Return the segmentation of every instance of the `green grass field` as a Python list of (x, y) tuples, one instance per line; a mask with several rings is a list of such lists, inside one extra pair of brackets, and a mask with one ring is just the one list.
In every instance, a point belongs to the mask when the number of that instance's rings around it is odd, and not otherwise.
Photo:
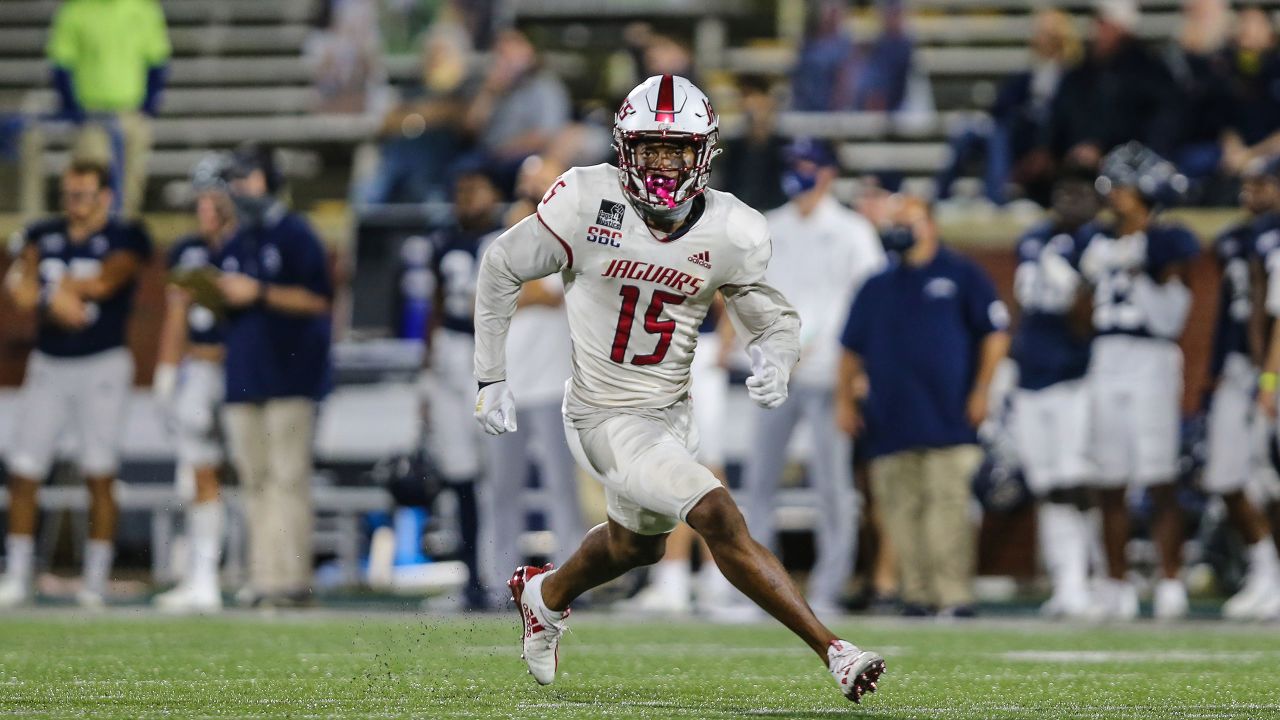
[(321, 611), (271, 616), (234, 614), (214, 619), (167, 619), (137, 611), (87, 618), (64, 611), (39, 611), (0, 618), (0, 716), (27, 718), (703, 718), (981, 718), (1280, 718), (1280, 627), (1191, 623), (1180, 625), (1094, 628), (1023, 621), (981, 621), (953, 625), (853, 619), (837, 626), (845, 637), (885, 653), (890, 667), (878, 693), (857, 707), (843, 699), (821, 664), (787, 632), (776, 625), (718, 626), (694, 622), (620, 622), (605, 615), (577, 615), (562, 647), (561, 676), (555, 685), (541, 689), (526, 675), (517, 646), (518, 622), (514, 615), (471, 618)]

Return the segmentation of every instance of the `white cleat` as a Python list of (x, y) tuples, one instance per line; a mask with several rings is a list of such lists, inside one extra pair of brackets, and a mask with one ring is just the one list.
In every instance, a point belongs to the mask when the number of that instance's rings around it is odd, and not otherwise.
[(1139, 615), (1139, 601), (1136, 587), (1130, 581), (1102, 578), (1097, 583), (1093, 596), (1092, 604), (1087, 613), (1088, 619), (1103, 621), (1134, 621)]
[(543, 567), (524, 566), (517, 568), (508, 585), (512, 593), (512, 600), (521, 616), (523, 631), (522, 645), (523, 649), (522, 657), (526, 662), (529, 672), (540, 685), (548, 685), (554, 682), (558, 668), (558, 644), (567, 627), (563, 620), (570, 613), (567, 608), (558, 620), (551, 620), (551, 611), (542, 603), (541, 584), (553, 566), (549, 563)]
[(1043, 617), (1053, 619), (1079, 619), (1091, 617), (1091, 597), (1086, 593), (1055, 592), (1039, 609), (1039, 614)]
[(0, 581), (0, 609), (10, 609), (32, 604), (34, 594), (31, 583), (7, 574)]
[(1189, 603), (1186, 587), (1181, 580), (1174, 579), (1162, 579), (1156, 585), (1153, 598), (1153, 615), (1156, 620), (1174, 620), (1185, 618), (1189, 612)]
[(855, 703), (859, 703), (863, 696), (876, 691), (878, 680), (885, 671), (885, 661), (878, 653), (861, 650), (852, 644), (841, 640), (832, 640), (827, 651), (829, 670), (845, 697)]
[(174, 588), (155, 596), (152, 601), (154, 606), (161, 611), (178, 614), (195, 613), (216, 613), (221, 611), (223, 606), (221, 595), (216, 587), (202, 588), (187, 584), (180, 584)]
[(76, 602), (82, 609), (94, 611), (102, 610), (106, 607), (106, 603), (102, 594), (86, 589), (82, 589), (76, 592), (75, 598)]
[(1223, 617), (1232, 620), (1269, 620), (1280, 616), (1280, 583), (1268, 577), (1257, 575), (1248, 577), (1243, 588), (1224, 603), (1222, 610)]

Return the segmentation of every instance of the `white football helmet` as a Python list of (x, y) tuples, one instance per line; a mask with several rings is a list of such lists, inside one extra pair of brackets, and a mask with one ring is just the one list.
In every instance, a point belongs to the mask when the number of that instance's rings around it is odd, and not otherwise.
[[(623, 190), (636, 201), (658, 212), (667, 213), (704, 192), (709, 179), (711, 160), (722, 151), (716, 147), (719, 135), (719, 119), (706, 95), (686, 78), (672, 75), (651, 76), (630, 92), (615, 116), (614, 147), (618, 154), (619, 179)], [(667, 168), (648, 168), (636, 154), (637, 145), (657, 140), (688, 144), (693, 148), (695, 158), (692, 165), (677, 164)], [(675, 179), (652, 171), (657, 169), (677, 170)]]

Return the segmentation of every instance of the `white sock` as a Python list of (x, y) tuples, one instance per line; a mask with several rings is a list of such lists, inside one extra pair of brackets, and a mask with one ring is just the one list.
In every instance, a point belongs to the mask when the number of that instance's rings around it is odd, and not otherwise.
[(31, 581), (33, 575), (34, 537), (29, 535), (17, 535), (9, 534), (6, 539), (6, 573), (8, 577), (15, 578), (27, 583)]
[(112, 541), (90, 539), (86, 544), (84, 553), (83, 572), (84, 587), (88, 591), (105, 596), (114, 556), (114, 545)]
[(684, 560), (664, 560), (658, 562), (652, 567), (650, 584), (658, 588), (665, 593), (685, 599), (689, 598), (691, 590), (691, 573), (688, 561)]
[(1047, 568), (1051, 576), (1055, 593), (1062, 592), (1079, 598), (1086, 590), (1088, 570), (1087, 524), (1082, 513), (1072, 505), (1060, 503), (1043, 503), (1039, 510), (1039, 539)]
[(1273, 539), (1268, 536), (1247, 548), (1248, 568), (1250, 576), (1268, 577), (1275, 581), (1280, 581), (1280, 559)]
[(545, 620), (554, 623), (560, 622), (564, 616), (564, 611), (556, 611), (549, 608), (545, 603), (542, 597), (541, 590), (541, 586), (545, 580), (552, 573), (544, 573), (537, 576), (526, 584), (525, 593), (532, 596), (531, 598), (532, 604), (540, 609), (546, 615)]
[(188, 511), (188, 531), (190, 538), (190, 549), (191, 557), (189, 578), (193, 585), (201, 587), (218, 587), (218, 571), (223, 532), (224, 514), (224, 507), (221, 501), (216, 500), (192, 505)]

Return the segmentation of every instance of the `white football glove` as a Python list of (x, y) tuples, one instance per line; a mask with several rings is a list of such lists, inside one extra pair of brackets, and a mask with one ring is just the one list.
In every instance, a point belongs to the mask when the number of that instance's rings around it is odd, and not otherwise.
[(487, 434), (495, 435), (517, 431), (516, 409), (514, 397), (506, 381), (500, 381), (483, 387), (477, 394), (474, 416)]
[(758, 346), (752, 346), (749, 350), (753, 374), (745, 381), (750, 399), (763, 408), (772, 409), (781, 405), (788, 397), (789, 368), (783, 367), (781, 363)]

